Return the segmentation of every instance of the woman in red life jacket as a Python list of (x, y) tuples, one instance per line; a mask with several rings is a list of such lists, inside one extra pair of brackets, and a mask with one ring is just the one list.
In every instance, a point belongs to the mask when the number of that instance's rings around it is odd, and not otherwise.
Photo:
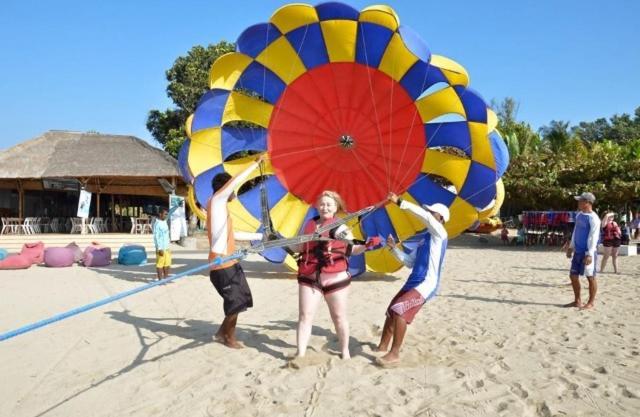
[[(325, 297), (339, 340), (342, 359), (349, 359), (349, 325), (347, 317), (347, 309), (350, 278), (348, 267), (348, 256), (362, 254), (366, 249), (380, 243), (380, 239), (376, 237), (368, 240), (366, 244), (353, 244), (349, 242), (353, 237), (347, 225), (342, 225), (324, 234), (322, 236), (345, 240), (312, 241), (291, 249), (301, 254), (298, 261), (299, 305), (299, 320), (297, 330), (297, 358), (304, 357), (310, 337), (313, 319), (318, 307), (320, 299)], [(313, 233), (317, 228), (340, 220), (336, 215), (346, 211), (342, 198), (334, 191), (323, 191), (317, 200), (318, 216), (308, 221), (303, 228), (303, 234)]]
[(603, 236), (602, 241), (604, 248), (603, 247), (604, 252), (601, 264), (600, 272), (603, 273), (603, 271), (609, 256), (611, 257), (614, 270), (614, 273), (618, 274), (617, 261), (618, 251), (621, 244), (621, 239), (622, 235), (621, 230), (617, 223), (614, 220), (615, 213), (609, 212), (603, 216), (601, 224)]

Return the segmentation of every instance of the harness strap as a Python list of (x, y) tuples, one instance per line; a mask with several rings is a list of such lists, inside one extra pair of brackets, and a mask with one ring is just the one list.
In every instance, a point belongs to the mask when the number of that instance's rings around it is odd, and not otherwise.
[(340, 289), (344, 288), (350, 285), (351, 280), (350, 278), (332, 284), (322, 288), (322, 290), (325, 294)]
[(324, 287), (320, 283), (319, 278), (319, 274), (317, 274), (317, 280), (312, 279), (304, 276), (298, 276), (298, 282), (302, 284), (306, 284), (316, 288), (323, 292), (324, 294), (338, 290), (346, 287), (350, 285), (351, 279), (349, 278), (332, 284)]

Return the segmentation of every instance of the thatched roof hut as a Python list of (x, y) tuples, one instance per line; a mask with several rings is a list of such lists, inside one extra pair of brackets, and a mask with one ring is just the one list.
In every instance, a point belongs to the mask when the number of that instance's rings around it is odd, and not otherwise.
[(0, 152), (0, 178), (44, 178), (59, 177), (76, 178), (102, 176), (137, 177), (179, 177), (176, 160), (164, 151), (153, 147), (141, 139), (131, 136), (63, 131), (48, 131), (41, 136)]
[(17, 190), (22, 194), (26, 190), (36, 191), (45, 189), (48, 180), (60, 180), (65, 179), (76, 180), (88, 191), (98, 194), (165, 197), (167, 193), (160, 185), (159, 180), (174, 186), (177, 194), (184, 194), (186, 190), (177, 167), (177, 161), (167, 153), (150, 145), (143, 140), (132, 136), (86, 133), (54, 130), (0, 152), (0, 189), (10, 189)]

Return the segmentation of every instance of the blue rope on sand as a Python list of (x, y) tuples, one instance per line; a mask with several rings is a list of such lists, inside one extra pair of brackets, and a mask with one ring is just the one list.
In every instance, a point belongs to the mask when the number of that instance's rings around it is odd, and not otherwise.
[(104, 305), (152, 288), (161, 285), (174, 281), (189, 275), (229, 261), (246, 257), (244, 252), (218, 258), (211, 262), (180, 273), (173, 276), (144, 285), (103, 299), (53, 316), (46, 319), (23, 326), (17, 329), (0, 334), (0, 341), (7, 340), (17, 336), (37, 329)]

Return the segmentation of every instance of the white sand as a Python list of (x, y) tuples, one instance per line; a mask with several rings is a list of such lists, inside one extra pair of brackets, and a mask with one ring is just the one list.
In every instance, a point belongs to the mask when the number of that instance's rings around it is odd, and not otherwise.
[[(350, 308), (352, 360), (344, 362), (338, 358), (336, 337), (326, 307), (321, 307), (312, 335), (311, 365), (298, 371), (286, 367), (286, 357), (294, 353), (298, 287), (291, 274), (254, 257), (244, 263), (255, 298), (255, 307), (239, 318), (239, 338), (248, 348), (236, 352), (210, 340), (222, 318), (221, 301), (204, 275), (184, 279), (0, 343), (0, 416), (360, 416), (640, 416), (640, 324), (639, 319), (640, 257), (619, 259), (623, 275), (604, 274), (599, 277), (600, 292), (593, 312), (557, 307), (573, 299), (567, 276), (568, 261), (559, 253), (461, 246), (454, 241), (446, 260), (441, 295), (425, 306), (409, 329), (400, 368), (381, 369), (371, 364), (386, 306), (409, 272), (405, 269), (394, 277), (370, 275), (356, 279), (351, 287)], [(0, 331), (4, 331), (145, 283), (153, 276), (153, 265), (141, 268), (112, 267), (96, 271), (78, 267), (55, 270), (38, 267), (16, 272), (0, 271)], [(176, 269), (197, 265), (204, 253), (175, 252)]]

